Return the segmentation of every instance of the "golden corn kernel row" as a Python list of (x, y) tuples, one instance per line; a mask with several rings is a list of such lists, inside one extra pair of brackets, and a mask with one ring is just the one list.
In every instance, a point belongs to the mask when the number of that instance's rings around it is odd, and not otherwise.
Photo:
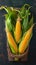
[(14, 33), (16, 42), (18, 42), (20, 40), (21, 34), (21, 21), (20, 23), (21, 20), (19, 16), (17, 19), (15, 30), (15, 32)]
[(10, 32), (6, 29), (7, 38), (11, 46), (12, 46), (16, 53), (18, 52), (17, 46), (13, 38), (13, 37)]
[(19, 45), (19, 53), (23, 53), (25, 50), (27, 46), (27, 44), (30, 38), (32, 32), (33, 26), (32, 24), (31, 28), (26, 32), (25, 38), (24, 36), (20, 44)]

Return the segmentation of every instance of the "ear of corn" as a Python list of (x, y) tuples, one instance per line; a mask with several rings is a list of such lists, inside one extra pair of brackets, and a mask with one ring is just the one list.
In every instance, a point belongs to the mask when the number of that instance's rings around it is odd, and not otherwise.
[(21, 34), (21, 25), (20, 18), (19, 16), (16, 23), (15, 32), (14, 33), (16, 42), (18, 42), (20, 40)]
[(25, 36), (23, 36), (21, 43), (19, 45), (19, 53), (23, 53), (25, 50), (28, 44), (27, 44), (29, 41), (30, 37), (32, 33), (33, 25), (32, 25), (30, 29), (27, 31)]
[(12, 35), (11, 34), (8, 30), (7, 28), (6, 30), (7, 38), (9, 42), (9, 44), (15, 51), (16, 54), (18, 51), (17, 46), (14, 40)]

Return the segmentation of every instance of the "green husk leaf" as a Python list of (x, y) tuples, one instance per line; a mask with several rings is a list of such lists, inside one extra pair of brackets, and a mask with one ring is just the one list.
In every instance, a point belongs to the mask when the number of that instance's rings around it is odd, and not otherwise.
[(20, 10), (20, 16), (22, 20), (22, 24), (21, 22), (22, 26), (22, 34), (26, 32), (25, 31), (29, 30), (28, 29), (28, 25), (29, 15), (31, 15), (30, 10), (31, 6), (29, 4), (25, 4)]
[[(7, 18), (7, 16), (11, 16), (12, 15), (12, 19), (14, 20), (15, 19), (16, 20), (16, 17), (17, 17), (17, 12), (12, 8), (11, 7), (3, 6), (0, 7), (0, 10), (4, 9), (8, 13), (4, 15), (6, 19)], [(13, 18), (15, 18), (13, 19)], [(8, 14), (8, 15), (7, 15)], [(15, 22), (14, 23), (15, 23)]]
[(11, 14), (12, 10), (11, 11), (10, 7), (5, 6), (1, 6), (0, 9), (0, 10), (4, 9), (8, 14)]
[(33, 16), (32, 16), (29, 23), (29, 27), (31, 27), (33, 24)]
[(28, 23), (28, 15), (26, 15), (23, 20), (22, 29), (23, 27), (23, 31), (24, 33), (27, 29)]
[[(28, 12), (31, 7), (29, 4), (25, 4), (25, 6), (24, 4), (22, 8), (20, 8), (20, 12), (18, 13), (20, 13), (20, 17), (23, 18), (24, 18), (24, 17), (26, 14), (26, 10), (28, 10)], [(28, 8), (27, 9), (27, 7), (28, 7)]]
[(5, 27), (7, 24), (7, 26), (10, 32), (12, 30), (11, 21), (11, 19), (9, 19), (9, 16), (5, 22)]
[(3, 15), (5, 16), (5, 20), (7, 20), (9, 16), (8, 14)]
[(14, 49), (9, 42), (8, 40), (8, 43), (11, 53), (17, 54), (16, 53)]

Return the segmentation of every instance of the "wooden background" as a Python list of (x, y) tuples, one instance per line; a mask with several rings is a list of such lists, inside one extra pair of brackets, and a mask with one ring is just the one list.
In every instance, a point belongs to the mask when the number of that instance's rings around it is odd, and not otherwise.
[[(4, 36), (6, 36), (4, 28), (5, 28), (5, 17), (4, 19), (3, 14), (6, 12), (3, 10), (1, 11), (0, 12), (0, 61), (1, 65), (4, 61), (4, 63), (9, 61), (8, 60), (6, 45), (6, 37)], [(36, 21), (36, 0), (0, 0), (0, 6), (4, 5), (4, 6), (8, 5), (7, 6), (19, 7), (18, 8), (22, 6), (23, 4), (28, 3), (31, 5), (32, 5), (31, 13), (32, 12), (34, 16), (34, 24)], [(28, 57), (28, 61), (36, 61), (36, 26), (35, 24), (33, 31), (33, 36), (30, 42), (29, 52)]]

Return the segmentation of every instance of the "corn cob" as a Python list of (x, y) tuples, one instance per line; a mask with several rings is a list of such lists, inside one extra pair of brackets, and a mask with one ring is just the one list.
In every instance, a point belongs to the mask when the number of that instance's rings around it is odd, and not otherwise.
[(19, 16), (17, 19), (15, 30), (15, 32), (14, 33), (16, 42), (18, 42), (20, 40), (21, 34), (21, 23), (20, 22), (21, 20)]
[(32, 33), (33, 25), (32, 25), (30, 29), (26, 32), (25, 37), (23, 36), (21, 43), (19, 45), (19, 53), (23, 53), (27, 47), (30, 37)]
[(7, 38), (9, 42), (9, 45), (13, 48), (12, 51), (14, 48), (16, 54), (18, 51), (17, 46), (14, 40), (12, 35), (11, 34), (8, 30), (7, 28), (6, 30)]

